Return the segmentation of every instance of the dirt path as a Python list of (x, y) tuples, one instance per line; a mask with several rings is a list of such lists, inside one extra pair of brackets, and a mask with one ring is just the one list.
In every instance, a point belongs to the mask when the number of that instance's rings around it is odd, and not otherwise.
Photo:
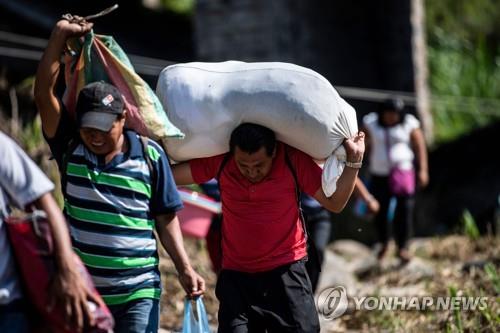
[[(463, 236), (449, 236), (444, 238), (417, 239), (412, 241), (410, 248), (413, 258), (405, 265), (400, 264), (390, 251), (385, 259), (379, 263), (368, 248), (361, 244), (353, 241), (341, 241), (330, 244), (317, 294), (326, 288), (334, 286), (345, 286), (349, 300), (349, 306), (344, 314), (336, 319), (325, 319), (320, 315), (322, 332), (373, 332), (386, 331), (391, 332), (458, 331), (500, 332), (500, 238), (484, 238), (474, 242)], [(353, 298), (389, 296), (409, 297), (413, 296), (426, 297), (450, 296), (454, 293), (458, 296), (472, 297), (483, 296), (488, 298), (486, 310), (462, 311), (444, 310), (438, 311), (356, 310)], [(173, 264), (162, 251), (160, 266), (164, 283), (164, 289), (162, 297), (161, 325), (165, 332), (180, 332), (182, 323), (184, 294), (177, 280)], [(216, 315), (218, 304), (214, 294), (216, 278), (210, 268), (209, 260), (203, 242), (187, 239), (186, 248), (196, 270), (206, 278), (208, 291), (204, 298), (210, 322), (214, 329), (218, 326)]]

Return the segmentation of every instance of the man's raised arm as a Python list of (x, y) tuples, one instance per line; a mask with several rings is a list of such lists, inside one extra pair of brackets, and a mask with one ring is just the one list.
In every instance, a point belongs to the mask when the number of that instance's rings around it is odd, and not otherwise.
[[(354, 189), (359, 169), (346, 166), (340, 177), (337, 181), (337, 186), (336, 190), (331, 197), (326, 197), (321, 187), (316, 193), (314, 197), (322, 206), (331, 211), (337, 213), (342, 211), (350, 197)], [(344, 140), (344, 146), (347, 154), (347, 161), (356, 164), (362, 162), (365, 147), (364, 142), (365, 137), (364, 132), (359, 132), (354, 138)]]
[(39, 64), (36, 75), (34, 91), (36, 104), (41, 116), (43, 132), (50, 138), (55, 135), (60, 119), (61, 108), (59, 99), (56, 97), (54, 91), (60, 68), (60, 59), (66, 43), (66, 40), (71, 37), (78, 37), (82, 36), (90, 31), (92, 27), (92, 23), (85, 22), (79, 23), (71, 23), (66, 20), (60, 20), (56, 25), (52, 32), (46, 48)]

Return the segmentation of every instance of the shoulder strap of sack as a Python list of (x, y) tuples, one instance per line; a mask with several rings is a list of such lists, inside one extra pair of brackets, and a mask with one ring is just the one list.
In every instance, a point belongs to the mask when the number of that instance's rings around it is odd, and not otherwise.
[(155, 168), (154, 168), (152, 160), (149, 154), (149, 138), (145, 136), (141, 135), (140, 134), (140, 139), (142, 146), (143, 151), (143, 155), (148, 167), (150, 174), (151, 196), (152, 199), (154, 196), (154, 189), (156, 185), (157, 177)]
[(70, 139), (66, 150), (63, 154), (61, 160), (60, 170), (61, 184), (61, 189), (64, 196), (66, 192), (67, 178), (67, 169), (69, 162), (71, 156), (80, 143), (80, 141), (78, 138), (74, 137), (75, 138)]
[(288, 167), (291, 172), (294, 179), (296, 196), (297, 204), (299, 212), (299, 218), (300, 218), (307, 245), (308, 261), (306, 266), (310, 266), (317, 271), (321, 273), (321, 263), (318, 251), (310, 236), (306, 225), (306, 221), (303, 212), (301, 204), (301, 194), (299, 186), (298, 178), (288, 153), (288, 148), (285, 144), (285, 161)]
[[(222, 192), (220, 184), (220, 180), (224, 167), (226, 166), (230, 159), (232, 155), (231, 153), (227, 153), (224, 157), (219, 168), (219, 169), (215, 178), (217, 182), (217, 186), (219, 191), (219, 195), (221, 203), (222, 203)], [(222, 243), (224, 235), (222, 233), (222, 226), (224, 218), (222, 212), (220, 215), (220, 223), (218, 232), (220, 233), (219, 244), (218, 243), (219, 248), (219, 252), (221, 255), (220, 257), (222, 261), (223, 251)], [(219, 266), (222, 267), (222, 263), (219, 263)]]
[(148, 146), (149, 142), (149, 138), (145, 136), (140, 135), (141, 145), (142, 143), (143, 154), (149, 170), (151, 174), (152, 177), (153, 175), (154, 169), (152, 161), (148, 150), (149, 150)]
[(222, 161), (218, 171), (215, 179), (216, 179), (219, 189), (219, 193), (221, 189), (220, 186), (220, 178), (222, 174), (224, 168), (229, 161), (232, 155), (230, 154), (232, 153), (227, 153), (224, 157)]
[(305, 219), (302, 208), (301, 203), (301, 194), (299, 186), (298, 178), (288, 153), (288, 148), (285, 144), (284, 148), (285, 156), (285, 161), (287, 166), (291, 172), (294, 180), (296, 200), (299, 212), (299, 217), (301, 221), (306, 239), (307, 241), (309, 237), (309, 235), (306, 226)]

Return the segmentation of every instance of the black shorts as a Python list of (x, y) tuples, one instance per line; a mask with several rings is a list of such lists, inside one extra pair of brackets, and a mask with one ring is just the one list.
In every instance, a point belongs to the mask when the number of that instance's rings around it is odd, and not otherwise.
[(301, 260), (266, 272), (258, 273), (246, 273), (228, 270), (222, 270), (217, 281), (216, 295), (220, 302), (218, 317), (219, 323), (218, 333), (230, 332), (281, 332), (299, 332), (304, 333), (320, 331), (318, 316), (314, 303), (311, 285), (305, 266), (305, 262)]

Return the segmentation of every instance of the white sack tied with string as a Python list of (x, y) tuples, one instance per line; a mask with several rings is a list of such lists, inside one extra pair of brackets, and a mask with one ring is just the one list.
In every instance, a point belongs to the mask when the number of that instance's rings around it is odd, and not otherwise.
[(269, 128), (276, 132), (277, 139), (306, 153), (317, 160), (327, 160), (323, 173), (322, 183), (325, 194), (330, 197), (336, 189), (336, 181), (344, 169), (345, 151), (341, 144), (345, 138), (353, 137), (358, 132), (355, 110), (343, 100), (329, 82), (324, 77), (312, 70), (292, 64), (275, 62), (259, 63), (248, 63), (236, 61), (228, 61), (219, 63), (202, 63), (198, 62), (172, 65), (164, 69), (159, 76), (156, 92), (171, 122), (185, 134), (184, 140), (172, 139), (165, 140), (169, 155), (172, 159), (179, 162), (197, 158), (208, 157), (228, 152), (231, 132), (241, 123), (255, 123)]

